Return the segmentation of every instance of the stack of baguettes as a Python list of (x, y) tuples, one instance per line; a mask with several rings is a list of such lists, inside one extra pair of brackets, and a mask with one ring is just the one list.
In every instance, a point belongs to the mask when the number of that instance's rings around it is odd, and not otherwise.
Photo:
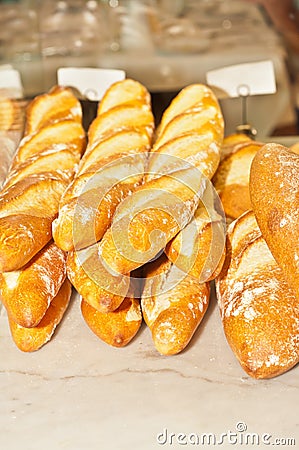
[(297, 364), (299, 360), (299, 337), (298, 244), (299, 230), (298, 226), (299, 196), (299, 156), (292, 151), (275, 143), (266, 145), (252, 141), (246, 136), (234, 135), (225, 139), (221, 161), (213, 180), (222, 202), (228, 220), (232, 221), (227, 230), (226, 258), (222, 269), (216, 280), (216, 291), (226, 338), (241, 365), (248, 374), (255, 378), (270, 378), (282, 374)]
[[(87, 148), (80, 104), (69, 89), (56, 87), (47, 94), (37, 97), (27, 109), (25, 133), (12, 164), (0, 198), (0, 285), (1, 299), (7, 310), (12, 336), (18, 347), (26, 352), (36, 350), (49, 340), (68, 306), (72, 284), (80, 295), (82, 316), (93, 332), (108, 344), (119, 347), (126, 345), (138, 332), (143, 318), (150, 329), (155, 347), (161, 354), (170, 355), (182, 351), (190, 341), (208, 309), (211, 280), (215, 279), (217, 297), (226, 338), (244, 370), (254, 378), (270, 378), (287, 371), (299, 361), (299, 256), (298, 240), (299, 156), (282, 146), (255, 142), (243, 135), (230, 135), (223, 140), (223, 118), (216, 97), (206, 85), (194, 84), (183, 89), (164, 112), (161, 122), (155, 131), (150, 95), (144, 86), (133, 80), (127, 79), (110, 86), (99, 105), (97, 115), (89, 129)], [(225, 218), (230, 224), (225, 237)]]
[[(156, 348), (163, 354), (175, 354), (187, 345), (203, 317), (209, 302), (209, 281), (218, 274), (224, 256), (223, 219), (214, 209), (214, 202), (209, 183), (218, 166), (224, 126), (220, 107), (212, 91), (204, 85), (196, 84), (183, 89), (168, 107), (155, 134), (149, 93), (134, 80), (125, 80), (110, 87), (99, 105), (98, 114), (88, 132), (88, 146), (75, 178), (61, 198), (58, 218), (53, 222), (53, 233), (56, 244), (68, 252), (67, 267), (68, 277), (82, 298), (81, 309), (87, 325), (104, 341), (115, 346), (125, 346), (138, 331), (143, 317), (150, 328)], [(186, 245), (186, 234), (180, 233), (188, 225), (193, 240)], [(167, 243), (165, 253), (152, 264), (146, 264), (162, 251)], [(211, 256), (210, 247), (211, 241), (217, 250)], [(207, 200), (201, 199), (205, 191)]]
[(15, 343), (22, 351), (35, 351), (49, 340), (67, 308), (71, 293), (71, 286), (66, 277), (66, 255), (52, 240), (52, 223), (57, 214), (60, 198), (75, 173), (81, 156), (85, 149), (86, 141), (85, 133), (82, 127), (82, 113), (80, 103), (69, 89), (55, 86), (49, 93), (36, 97), (27, 108), (24, 134), (11, 165), (4, 187), (0, 194), (0, 287), (1, 299), (7, 311), (10, 328)]

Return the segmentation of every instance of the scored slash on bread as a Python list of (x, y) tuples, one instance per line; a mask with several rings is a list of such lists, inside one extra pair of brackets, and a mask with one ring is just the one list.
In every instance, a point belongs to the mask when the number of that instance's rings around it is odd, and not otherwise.
[(79, 160), (85, 148), (85, 134), (81, 123), (70, 121), (72, 120), (63, 120), (63, 121), (50, 124), (44, 128), (42, 128), (37, 132), (31, 135), (26, 135), (21, 141), (12, 165), (12, 169), (17, 169), (18, 166), (30, 158), (48, 151), (59, 151), (65, 149), (70, 150), (77, 158)]
[(299, 360), (299, 337), (298, 333), (299, 313), (299, 304), (294, 292), (285, 280), (283, 272), (274, 259), (258, 227), (253, 211), (248, 211), (241, 216), (229, 226), (227, 237), (227, 254), (222, 271), (216, 281), (216, 290), (225, 334), (228, 342), (244, 370), (251, 376), (255, 378), (271, 378), (285, 372), (294, 366)]

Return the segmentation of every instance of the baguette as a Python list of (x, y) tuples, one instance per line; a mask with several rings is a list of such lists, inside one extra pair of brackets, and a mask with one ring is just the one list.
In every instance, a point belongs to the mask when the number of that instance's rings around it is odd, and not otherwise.
[(81, 311), (83, 319), (91, 330), (103, 341), (109, 345), (116, 347), (125, 347), (134, 337), (140, 328), (142, 321), (142, 317), (140, 305), (139, 296), (131, 289), (126, 297), (121, 304), (115, 311), (104, 313), (94, 308), (87, 302), (82, 299), (81, 304)]
[(31, 328), (37, 326), (44, 316), (51, 302), (58, 292), (66, 277), (66, 254), (52, 242), (50, 242), (23, 267), (16, 271), (6, 272), (0, 273), (0, 289), (1, 299), (10, 319), (24, 328)]
[[(211, 91), (202, 85), (193, 85), (183, 90), (171, 104), (163, 116), (149, 160), (149, 167), (145, 183), (140, 187), (120, 205), (114, 216), (111, 228), (106, 231), (99, 246), (99, 253), (106, 264), (114, 271), (121, 274), (127, 274), (155, 257), (176, 234), (190, 222), (197, 207), (210, 178), (216, 170), (220, 158), (219, 153), (223, 137), (223, 120), (219, 106)], [(202, 98), (207, 99), (205, 104)]]
[(163, 254), (159, 259), (145, 267), (145, 281), (141, 301), (141, 306), (143, 317), (151, 332), (154, 345), (160, 354), (167, 355), (173, 355), (179, 353), (187, 346), (203, 318), (208, 307), (210, 290), (209, 283), (200, 283), (194, 278), (181, 271), (167, 259)]
[(187, 273), (201, 282), (211, 281), (218, 275), (222, 267), (225, 256), (225, 216), (211, 183), (207, 187), (192, 220), (188, 224), (185, 228), (180, 231), (167, 245), (164, 251), (170, 261), (185, 273)]
[(35, 98), (28, 106), (27, 110), (25, 128), (25, 135), (32, 135), (41, 129), (51, 124), (67, 120), (81, 124), (82, 120), (82, 111), (80, 103), (72, 92), (70, 88), (66, 88), (62, 86), (54, 86), (48, 93), (37, 96)]
[(157, 130), (154, 144), (151, 150), (147, 175), (146, 180), (149, 181), (162, 175), (181, 170), (191, 165), (197, 168), (206, 177), (211, 179), (218, 166), (220, 158), (220, 148), (223, 140), (224, 126), (221, 110), (213, 91), (206, 86), (201, 84), (193, 84), (182, 89), (162, 115), (161, 122)]
[(11, 317), (8, 317), (11, 334), (16, 345), (22, 352), (33, 352), (39, 349), (51, 339), (57, 327), (61, 321), (69, 303), (72, 291), (70, 282), (66, 279), (55, 297), (54, 297), (41, 321), (35, 327), (29, 328), (24, 327), (13, 321)]
[[(55, 88), (48, 93), (34, 99), (28, 107), (26, 118), (26, 130), (32, 134), (26, 134), (20, 143), (8, 174), (3, 190), (0, 195), (0, 271), (5, 272), (18, 270), (30, 261), (50, 240), (52, 236), (52, 222), (57, 215), (60, 199), (77, 169), (80, 157), (85, 148), (85, 133), (80, 122), (82, 115), (79, 101), (68, 90), (61, 88)], [(43, 111), (46, 115), (41, 118)]]
[(227, 254), (223, 269), (216, 281), (216, 291), (224, 330), (227, 340), (243, 369), (251, 376), (255, 378), (272, 378), (285, 372), (295, 365), (299, 360), (298, 324), (299, 316), (299, 305), (295, 293), (285, 280), (283, 272), (274, 259), (262, 235), (252, 211), (248, 211), (233, 222), (228, 228), (227, 241)]
[(221, 160), (212, 181), (219, 196), (228, 221), (232, 221), (248, 210), (252, 209), (249, 190), (249, 179), (251, 163), (258, 150), (262, 147), (262, 143), (253, 141), (245, 135), (242, 134), (238, 135), (232, 135), (225, 138), (223, 144), (221, 151)]
[(250, 190), (253, 209), (257, 219), (258, 224), (267, 243), (274, 257), (284, 273), (286, 279), (293, 288), (297, 296), (299, 295), (299, 225), (298, 217), (299, 203), (299, 156), (286, 148), (278, 144), (267, 144), (258, 152), (252, 164), (250, 179)]
[(121, 304), (125, 298), (129, 290), (130, 278), (126, 276), (122, 276), (109, 271), (105, 265), (103, 265), (99, 257), (97, 244), (79, 250), (75, 250), (68, 252), (67, 261), (67, 274), (69, 279), (77, 291), (88, 304), (101, 313), (105, 313), (116, 310)]
[(154, 126), (154, 119), (151, 111), (150, 96), (146, 89), (138, 82), (128, 79), (112, 85), (107, 91), (98, 107), (98, 114), (90, 126), (88, 132), (88, 145), (85, 154), (80, 163), (77, 175), (61, 199), (58, 218), (53, 222), (53, 236), (56, 243), (67, 252), (73, 249), (82, 249), (99, 241), (110, 225), (112, 217), (118, 204), (127, 196), (131, 194), (143, 181), (145, 167), (147, 159), (147, 154), (150, 149)]
[(159, 253), (174, 236), (190, 222), (197, 207), (201, 196), (206, 186), (207, 180), (201, 177), (196, 167), (176, 172), (175, 178), (167, 175), (150, 181), (138, 188), (131, 196), (126, 198), (119, 206), (113, 220), (112, 226), (108, 229), (99, 245), (99, 255), (105, 264), (114, 272), (125, 275), (138, 268), (152, 259)]

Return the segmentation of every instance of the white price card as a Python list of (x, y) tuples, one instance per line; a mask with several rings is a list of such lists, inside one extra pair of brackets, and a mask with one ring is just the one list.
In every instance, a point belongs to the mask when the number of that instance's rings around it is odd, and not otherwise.
[(57, 81), (59, 85), (72, 87), (78, 90), (82, 96), (89, 100), (96, 101), (100, 101), (108, 88), (115, 82), (123, 80), (126, 75), (123, 70), (91, 68), (82, 68), (64, 67), (57, 70)]
[(208, 71), (206, 75), (207, 84), (213, 89), (215, 89), (215, 94), (220, 98), (235, 97), (251, 95), (257, 95), (274, 94), (276, 91), (276, 86), (274, 66), (272, 60), (263, 60), (265, 61), (252, 62), (232, 65), (214, 70)]
[(19, 71), (16, 70), (9, 66), (5, 65), (6, 66), (0, 66), (0, 93), (11, 98), (23, 98), (23, 87)]

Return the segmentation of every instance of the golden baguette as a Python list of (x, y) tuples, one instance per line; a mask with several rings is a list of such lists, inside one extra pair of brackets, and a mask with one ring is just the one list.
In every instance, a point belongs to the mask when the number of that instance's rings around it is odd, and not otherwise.
[(66, 279), (55, 297), (54, 297), (41, 321), (35, 327), (29, 328), (24, 327), (13, 321), (11, 317), (8, 317), (11, 334), (16, 345), (22, 352), (33, 352), (39, 349), (51, 339), (57, 327), (61, 321), (66, 310), (69, 304), (72, 289), (70, 282)]
[(216, 281), (216, 290), (225, 334), (229, 344), (244, 370), (251, 376), (255, 378), (270, 378), (282, 374), (299, 362), (298, 324), (299, 318), (299, 304), (294, 292), (285, 280), (283, 272), (274, 259), (259, 229), (253, 212), (249, 211), (243, 214), (229, 226), (227, 237), (227, 254), (223, 269)]
[(55, 149), (52, 151), (48, 151), (28, 158), (25, 162), (18, 165), (16, 169), (11, 170), (5, 184), (5, 189), (14, 184), (31, 175), (35, 175), (49, 172), (53, 166), (59, 168), (54, 172), (69, 180), (70, 180), (77, 168), (79, 158), (74, 155), (72, 151), (66, 148), (58, 151)]
[(134, 296), (134, 290), (130, 288), (129, 294), (115, 311), (103, 313), (93, 307), (87, 302), (82, 299), (81, 304), (81, 312), (84, 319), (89, 328), (103, 341), (108, 344), (115, 347), (125, 347), (134, 337), (140, 328), (142, 321), (142, 317), (139, 299)]
[(216, 213), (211, 217), (204, 206), (197, 209), (191, 222), (170, 241), (165, 249), (165, 253), (170, 261), (185, 273), (187, 273), (201, 282), (210, 281), (214, 279), (219, 273), (222, 267), (225, 256), (225, 234), (223, 222), (221, 216)]
[[(181, 90), (168, 107), (164, 112), (159, 125), (156, 131), (156, 136), (155, 140), (159, 142), (161, 136), (165, 129), (172, 121), (178, 117), (183, 113), (196, 111), (197, 109), (202, 110), (204, 106), (209, 106), (212, 104), (218, 108), (217, 100), (213, 93), (209, 87), (199, 83), (197, 84), (192, 84)], [(158, 148), (157, 144), (155, 147)]]
[(176, 234), (189, 223), (210, 178), (216, 170), (220, 156), (219, 152), (223, 137), (223, 119), (219, 105), (211, 90), (202, 85), (193, 85), (182, 90), (163, 115), (157, 138), (150, 154), (149, 165), (145, 183), (140, 187), (120, 205), (113, 218), (112, 226), (105, 233), (99, 247), (99, 252), (104, 261), (113, 271), (123, 274), (127, 274), (155, 257)]
[(30, 214), (12, 214), (8, 216), (0, 218), (0, 228), (1, 232), (0, 237), (0, 271), (8, 272), (17, 270), (26, 264), (51, 240), (52, 234), (51, 230), (52, 226), (52, 219), (49, 217), (40, 217)]
[(187, 346), (203, 318), (208, 307), (210, 290), (209, 283), (200, 283), (194, 278), (182, 272), (167, 259), (163, 254), (159, 259), (154, 262), (149, 264), (144, 268), (145, 280), (141, 302), (141, 306), (143, 317), (151, 332), (154, 344), (159, 353), (166, 355), (171, 355), (179, 353)]
[(55, 88), (47, 94), (43, 94), (32, 101), (27, 110), (27, 133), (20, 143), (14, 158), (3, 190), (0, 195), (0, 270), (6, 272), (19, 269), (30, 261), (51, 239), (51, 223), (57, 215), (60, 199), (77, 169), (80, 157), (84, 150), (86, 141), (85, 133), (81, 124), (82, 114), (80, 103), (68, 89), (60, 88)]
[(68, 149), (79, 159), (85, 149), (85, 145), (86, 141), (85, 137), (85, 133), (81, 124), (70, 120), (65, 120), (51, 124), (42, 128), (32, 135), (25, 135), (21, 141), (12, 164), (12, 169), (16, 169), (21, 164), (32, 157), (50, 151), (58, 151)]
[(223, 140), (224, 124), (221, 110), (213, 91), (206, 86), (201, 84), (194, 84), (188, 86), (180, 91), (163, 114), (160, 124), (157, 131), (155, 142), (151, 151), (148, 169), (148, 173), (146, 179), (148, 181), (159, 176), (183, 169), (191, 165), (197, 168), (205, 176), (210, 179), (216, 171), (220, 158), (220, 148)]
[(208, 184), (193, 218), (167, 245), (164, 251), (170, 261), (185, 273), (196, 278), (199, 282), (211, 281), (219, 274), (225, 257), (225, 236), (226, 232), (225, 225), (225, 215), (222, 209), (220, 201), (214, 189), (212, 184)]
[(52, 242), (46, 246), (20, 270), (0, 273), (0, 289), (1, 299), (5, 307), (10, 318), (15, 322), (24, 327), (29, 328), (37, 326), (44, 316), (51, 302), (58, 292), (66, 276), (66, 254)]
[(60, 86), (54, 86), (48, 93), (37, 96), (30, 103), (27, 108), (26, 114), (25, 135), (30, 135), (34, 134), (39, 130), (51, 124), (67, 120), (81, 124), (82, 120), (82, 110), (80, 104), (71, 89)]
[(99, 244), (99, 253), (104, 263), (113, 271), (120, 274), (127, 274), (146, 263), (156, 256), (176, 234), (190, 222), (198, 205), (200, 195), (202, 195), (206, 185), (206, 179), (202, 179), (197, 170), (188, 169), (183, 171), (176, 172), (176, 177), (164, 176), (150, 181), (140, 187), (130, 196), (123, 201), (115, 214), (111, 228), (105, 233), (102, 240)]
[(297, 296), (299, 295), (299, 222), (298, 218), (299, 204), (299, 155), (278, 144), (272, 143), (265, 145), (257, 154), (252, 164), (250, 178), (250, 191), (253, 208), (258, 224), (267, 243), (274, 257), (284, 273), (286, 279), (293, 288)]
[(249, 179), (251, 163), (258, 150), (262, 147), (262, 143), (253, 141), (241, 134), (229, 136), (224, 139), (223, 146), (221, 150), (221, 160), (212, 181), (219, 196), (228, 220), (234, 220), (246, 211), (252, 209), (249, 190)]
[(57, 213), (60, 198), (68, 184), (67, 180), (57, 174), (48, 172), (46, 176), (43, 174), (29, 176), (4, 190), (0, 196), (0, 271), (6, 272), (19, 269), (30, 261), (51, 239), (51, 230), (52, 222)]
[(89, 127), (88, 135), (89, 141), (85, 154), (80, 163), (77, 175), (61, 199), (58, 218), (53, 222), (53, 236), (56, 243), (64, 250), (81, 249), (93, 244), (102, 238), (104, 233), (110, 225), (114, 213), (117, 206), (125, 197), (129, 195), (142, 183), (147, 159), (147, 154), (150, 149), (154, 125), (154, 119), (152, 114), (149, 93), (139, 82), (128, 79), (112, 85), (105, 94), (98, 108), (98, 115)]
[(94, 308), (103, 313), (116, 310), (124, 300), (129, 290), (130, 278), (126, 276), (122, 276), (108, 271), (101, 261), (98, 254), (98, 247), (96, 243), (92, 246), (88, 246), (87, 248), (68, 252), (67, 261), (67, 274), (69, 279), (82, 298)]
[(132, 79), (125, 79), (127, 80), (114, 83), (113, 90), (106, 92), (101, 100), (98, 105), (97, 115), (102, 114), (118, 105), (138, 101), (142, 102), (141, 103), (149, 105), (151, 101), (150, 95), (147, 89), (141, 84)]

